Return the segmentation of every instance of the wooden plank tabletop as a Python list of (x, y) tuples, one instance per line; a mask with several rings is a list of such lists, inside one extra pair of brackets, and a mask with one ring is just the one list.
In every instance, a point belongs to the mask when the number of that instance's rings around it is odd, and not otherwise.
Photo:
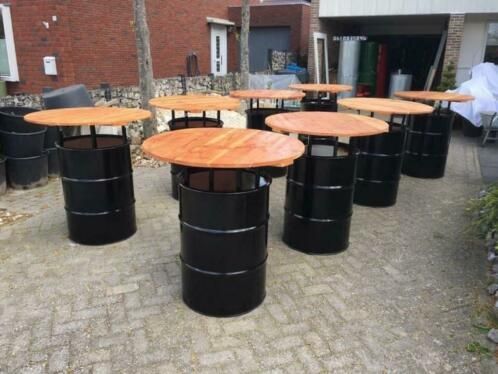
[(301, 100), (305, 95), (304, 93), (296, 90), (278, 90), (262, 89), (260, 90), (238, 90), (230, 92), (230, 96), (235, 98), (242, 99), (271, 99), (294, 100)]
[(389, 131), (389, 127), (387, 123), (381, 120), (375, 118), (353, 114), (329, 112), (320, 112), (301, 112), (285, 113), (273, 115), (266, 118), (266, 124), (274, 130), (290, 133), (318, 136), (339, 137), (353, 137), (370, 136), (384, 133)]
[(240, 100), (228, 96), (208, 95), (176, 95), (172, 96), (158, 97), (150, 100), (149, 104), (155, 107), (163, 109), (192, 112), (214, 111), (227, 110), (237, 111), (240, 107)]
[(292, 164), (293, 160), (301, 156), (305, 149), (304, 144), (295, 138), (271, 132), (251, 129), (209, 128), (195, 128), (167, 132), (153, 136), (145, 141), (142, 147), (145, 154), (162, 161), (191, 167), (212, 168), (250, 168), (266, 166), (287, 166)]
[(419, 115), (432, 113), (434, 109), (433, 107), (425, 104), (401, 100), (378, 98), (347, 98), (338, 100), (338, 104), (349, 109), (358, 110), (382, 114), (393, 115)]
[(99, 107), (81, 107), (79, 108), (70, 108), (45, 110), (28, 114), (23, 118), (28, 122), (35, 124), (47, 126), (113, 126), (123, 126), (135, 121), (147, 119), (151, 117), (151, 113), (146, 110), (131, 108)]
[(317, 92), (332, 93), (336, 93), (352, 91), (352, 86), (348, 85), (334, 84), (293, 84), (288, 86), (290, 88), (300, 90), (306, 92)]
[(395, 96), (405, 99), (413, 100), (428, 101), (437, 101), (460, 102), (464, 102), (471, 101), (475, 99), (472, 95), (466, 95), (455, 93), (444, 92), (430, 91), (401, 91), (399, 92), (395, 92)]

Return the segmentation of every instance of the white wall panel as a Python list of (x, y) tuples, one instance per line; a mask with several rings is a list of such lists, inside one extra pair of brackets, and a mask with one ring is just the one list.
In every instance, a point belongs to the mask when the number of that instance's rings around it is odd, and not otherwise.
[(415, 15), (432, 14), (471, 13), (498, 13), (498, 0), (320, 0), (319, 17), (341, 17), (364, 16)]

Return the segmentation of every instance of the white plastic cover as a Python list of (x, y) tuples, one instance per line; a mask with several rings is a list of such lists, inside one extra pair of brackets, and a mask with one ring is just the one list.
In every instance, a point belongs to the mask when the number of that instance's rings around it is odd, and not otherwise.
[(461, 115), (474, 125), (478, 127), (482, 126), (481, 117), (481, 113), (486, 112), (491, 113), (498, 112), (498, 66), (492, 63), (482, 63), (472, 68), (472, 79), (463, 83), (456, 90), (448, 92), (457, 92), (461, 94), (466, 94), (474, 96), (475, 100), (464, 103), (451, 103), (451, 110)]

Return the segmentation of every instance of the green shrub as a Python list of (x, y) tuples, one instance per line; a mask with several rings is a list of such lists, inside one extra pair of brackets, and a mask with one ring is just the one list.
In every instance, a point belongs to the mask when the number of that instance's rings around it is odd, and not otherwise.
[(471, 200), (469, 210), (474, 213), (475, 217), (472, 223), (472, 228), (480, 238), (486, 238), (487, 234), (498, 232), (498, 184), (491, 184), (486, 190), (484, 194), (480, 198)]
[(444, 92), (448, 90), (451, 90), (456, 88), (456, 70), (455, 66), (453, 62), (449, 62), (448, 64), (443, 70), (439, 86), (437, 86), (436, 90), (439, 91)]

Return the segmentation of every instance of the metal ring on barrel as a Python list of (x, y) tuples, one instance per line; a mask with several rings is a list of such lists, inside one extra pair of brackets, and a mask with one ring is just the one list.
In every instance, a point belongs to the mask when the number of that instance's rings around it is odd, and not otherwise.
[[(369, 112), (371, 117), (376, 113), (389, 116), (389, 132), (386, 133), (356, 140), (359, 152), (357, 176), (355, 190), (354, 203), (374, 207), (387, 207), (395, 204), (397, 197), (406, 136), (406, 126), (409, 116), (432, 113), (433, 108), (427, 105), (399, 100), (375, 98), (350, 98), (338, 100), (339, 105), (355, 110)], [(400, 122), (396, 122), (395, 118), (401, 118)]]
[(382, 120), (351, 114), (324, 112), (302, 112), (275, 115), (267, 118), (266, 123), (276, 131), (299, 134), (301, 139), (305, 138), (307, 145), (306, 153), (294, 162), (288, 171), (285, 209), (283, 241), (292, 248), (310, 254), (329, 254), (341, 252), (349, 247), (350, 224), (353, 211), (353, 199), (356, 174), (357, 152), (354, 142), (348, 144), (339, 142), (339, 137), (364, 137), (382, 133), (388, 131), (388, 125)]
[(203, 129), (187, 129), (160, 134), (147, 139), (143, 145), (144, 153), (163, 161), (185, 166), (179, 190), (180, 199), (182, 293), (184, 302), (193, 310), (210, 316), (225, 317), (247, 313), (262, 303), (266, 294), (265, 289), (269, 208), (269, 190), (271, 179), (259, 173), (259, 168), (268, 164), (287, 165), (304, 152), (304, 145), (297, 140), (280, 135), (256, 130), (207, 128)]
[[(394, 95), (404, 99), (426, 102), (437, 102), (436, 109), (432, 114), (426, 116), (416, 117), (411, 121), (408, 132), (402, 169), (403, 174), (419, 178), (440, 178), (444, 176), (451, 135), (452, 125), (455, 117), (455, 113), (451, 111), (451, 102), (465, 102), (473, 100), (474, 96), (453, 93), (430, 91), (400, 91)], [(443, 109), (442, 104), (443, 101), (449, 102), (447, 108)]]
[(293, 84), (288, 86), (290, 88), (300, 90), (307, 93), (307, 97), (303, 98), (301, 102), (301, 111), (310, 111), (337, 112), (338, 107), (337, 102), (337, 93), (352, 91), (352, 86), (339, 84)]
[[(55, 109), (29, 114), (25, 118), (28, 122), (50, 126), (89, 126), (91, 134), (64, 138), (62, 131), (59, 131), (59, 140), (56, 145), (58, 151), (61, 179), (64, 195), (68, 229), (70, 239), (78, 243), (88, 245), (103, 245), (126, 239), (136, 232), (135, 202), (130, 151), (130, 146), (124, 125), (132, 121), (150, 118), (150, 112), (136, 109), (88, 107), (84, 108)], [(97, 135), (95, 127), (97, 125), (122, 126), (121, 135)]]

